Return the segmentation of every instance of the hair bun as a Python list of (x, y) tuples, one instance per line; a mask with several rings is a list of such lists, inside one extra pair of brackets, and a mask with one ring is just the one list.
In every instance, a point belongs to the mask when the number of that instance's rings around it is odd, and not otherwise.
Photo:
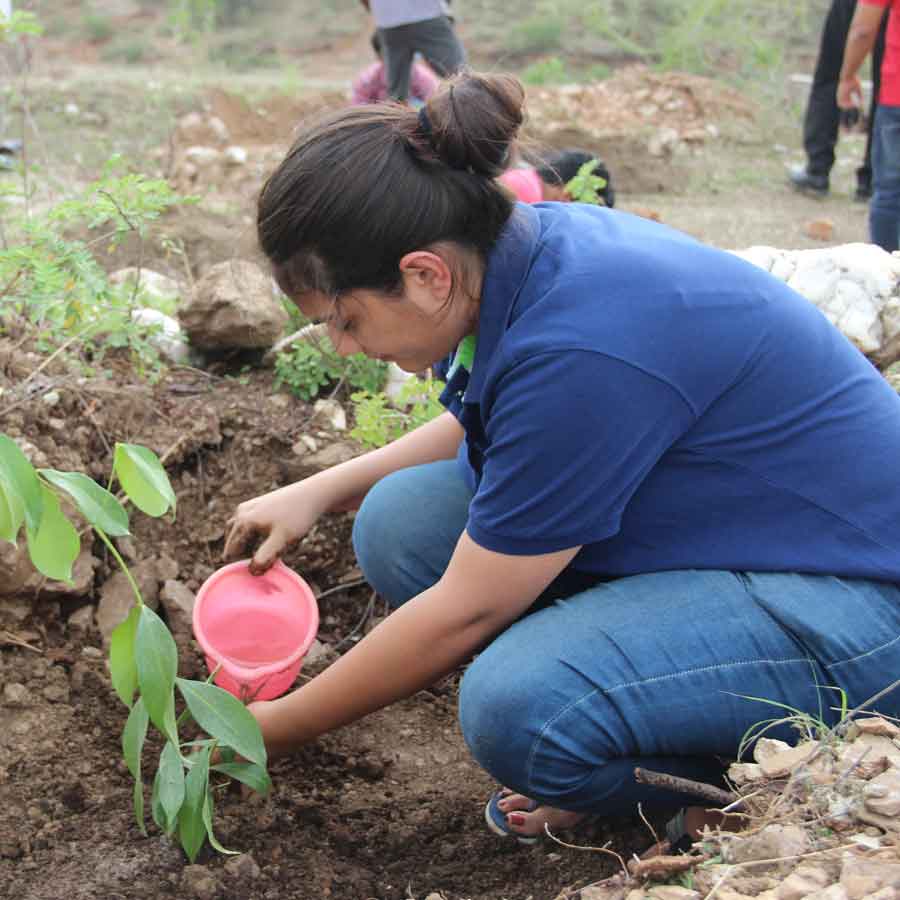
[(428, 140), (437, 156), (449, 167), (492, 178), (504, 171), (509, 155), (509, 150), (524, 120), (524, 88), (514, 76), (463, 73), (448, 80), (419, 113), (418, 131)]

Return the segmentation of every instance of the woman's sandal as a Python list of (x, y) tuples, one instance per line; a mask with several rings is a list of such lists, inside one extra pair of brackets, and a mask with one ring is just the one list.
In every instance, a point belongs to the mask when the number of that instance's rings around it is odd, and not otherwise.
[[(498, 790), (491, 797), (485, 807), (484, 814), (485, 821), (489, 829), (495, 834), (501, 837), (515, 837), (520, 845), (532, 846), (538, 842), (540, 836), (534, 835), (521, 835), (511, 830), (505, 814), (498, 806), (500, 799), (507, 795), (506, 791)], [(539, 803), (533, 800), (521, 811), (530, 812), (538, 808)]]

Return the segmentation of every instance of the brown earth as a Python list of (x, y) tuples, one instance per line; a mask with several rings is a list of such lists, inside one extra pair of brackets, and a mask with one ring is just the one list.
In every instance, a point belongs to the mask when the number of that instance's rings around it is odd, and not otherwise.
[[(494, 785), (470, 759), (455, 720), (456, 677), (322, 740), (273, 768), (274, 792), (264, 801), (229, 790), (216, 799), (219, 841), (253, 858), (238, 864), (204, 849), (198, 863), (211, 879), (188, 867), (180, 848), (150, 825), (147, 837), (140, 835), (131, 812), (131, 780), (121, 761), (120, 738), (126, 711), (110, 688), (101, 636), (93, 627), (75, 627), (71, 616), (96, 602), (99, 589), (115, 568), (97, 541), (95, 583), (85, 598), (64, 601), (42, 591), (0, 605), (0, 896), (22, 900), (112, 900), (120, 898), (368, 898), (419, 898), (439, 889), (446, 898), (554, 897), (563, 886), (589, 883), (610, 873), (607, 858), (548, 843), (532, 851), (494, 837), (483, 826), (482, 807)], [(133, 515), (136, 560), (167, 557), (177, 563), (178, 578), (194, 590), (220, 562), (225, 519), (240, 501), (298, 476), (303, 464), (290, 448), (305, 433), (322, 443), (335, 440), (298, 400), (273, 392), (271, 372), (256, 369), (247, 381), (186, 369), (175, 370), (153, 387), (135, 380), (127, 363), (112, 361), (110, 377), (81, 382), (62, 366), (50, 365), (38, 392), (17, 406), (13, 388), (41, 363), (8, 337), (0, 342), (0, 418), (5, 432), (33, 443), (39, 464), (107, 475), (112, 444), (119, 440), (145, 444), (164, 457), (179, 503), (174, 523)], [(358, 578), (349, 541), (350, 518), (341, 514), (327, 519), (285, 560), (311, 582), (318, 593)], [(312, 676), (384, 612), (379, 601), (365, 617), (372, 592), (357, 585), (322, 599), (320, 640), (329, 651), (299, 677)], [(643, 825), (625, 820), (596, 826), (578, 838), (594, 844), (611, 839), (622, 853), (644, 847), (652, 840)], [(181, 653), (180, 675), (205, 677), (202, 661), (193, 644)], [(52, 386), (61, 396), (60, 404), (49, 408), (40, 396)]]

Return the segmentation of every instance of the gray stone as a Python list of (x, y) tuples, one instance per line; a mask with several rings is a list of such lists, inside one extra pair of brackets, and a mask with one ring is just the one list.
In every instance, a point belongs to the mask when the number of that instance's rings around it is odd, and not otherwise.
[(169, 579), (164, 582), (159, 594), (160, 602), (165, 613), (168, 625), (174, 635), (192, 635), (192, 617), (195, 600), (195, 594), (185, 584), (173, 579)]
[(255, 880), (260, 876), (261, 872), (260, 868), (254, 859), (250, 854), (244, 853), (231, 858), (224, 866), (224, 870), (227, 875), (238, 880), (246, 881)]
[(218, 892), (218, 883), (214, 876), (206, 867), (198, 865), (188, 865), (183, 870), (181, 880), (181, 890), (184, 896), (198, 900), (214, 900)]
[(70, 629), (82, 631), (86, 632), (93, 628), (95, 611), (93, 606), (89, 604), (79, 608), (70, 615), (67, 621)]
[[(105, 642), (109, 641), (112, 631), (125, 619), (136, 602), (133, 590), (124, 572), (118, 571), (103, 585), (96, 615), (97, 625)], [(140, 590), (144, 602), (152, 609), (157, 609), (159, 585), (156, 560), (150, 559), (131, 567), (131, 573)]]
[(861, 900), (872, 897), (876, 892), (886, 888), (900, 888), (900, 863), (891, 863), (884, 861), (866, 860), (847, 853), (843, 860), (840, 882), (850, 900)]
[(240, 259), (214, 265), (197, 283), (191, 297), (179, 307), (178, 317), (194, 347), (209, 349), (242, 348), (268, 348), (279, 338), (288, 322), (288, 314), (273, 291), (271, 278), (253, 263)]
[(91, 553), (87, 541), (83, 544), (73, 566), (71, 583), (49, 580), (36, 570), (29, 557), (25, 541), (21, 540), (17, 546), (4, 542), (0, 544), (0, 570), (4, 576), (0, 581), (0, 598), (23, 596), (56, 597), (61, 599), (85, 597), (91, 593), (94, 583), (94, 570), (97, 560)]
[[(809, 850), (809, 838), (804, 829), (795, 825), (780, 825), (774, 824), (765, 827), (757, 833), (744, 837), (736, 834), (723, 849), (723, 857), (726, 863), (741, 863), (753, 861), (773, 860), (799, 856)], [(784, 864), (775, 863), (770, 866), (754, 866), (754, 873), (764, 873)]]
[(4, 685), (3, 696), (3, 705), (13, 707), (23, 707), (31, 705), (31, 694), (25, 685), (15, 682), (11, 682)]

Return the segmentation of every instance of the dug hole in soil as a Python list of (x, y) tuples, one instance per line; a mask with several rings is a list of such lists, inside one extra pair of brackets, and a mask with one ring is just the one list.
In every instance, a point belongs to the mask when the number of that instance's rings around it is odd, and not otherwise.
[[(149, 823), (146, 838), (136, 827), (131, 808), (132, 780), (122, 761), (120, 738), (127, 711), (110, 687), (104, 642), (94, 619), (99, 597), (118, 569), (99, 543), (83, 538), (83, 558), (76, 569), (79, 597), (38, 579), (7, 544), (0, 557), (5, 584), (0, 595), (0, 897), (22, 900), (122, 900), (134, 898), (421, 898), (440, 890), (446, 898), (555, 897), (563, 885), (585, 884), (610, 874), (609, 859), (547, 843), (531, 851), (495, 837), (484, 826), (481, 810), (495, 785), (471, 760), (455, 720), (458, 676), (306, 747), (294, 757), (272, 765), (273, 792), (264, 800), (233, 787), (217, 794), (215, 819), (219, 841), (245, 856), (223, 857), (205, 848), (192, 868), (177, 845)], [(54, 363), (42, 372), (60, 399), (51, 407), (40, 395), (3, 412), (3, 432), (26, 442), (35, 465), (85, 472), (105, 481), (115, 440), (142, 443), (163, 457), (179, 503), (174, 523), (132, 514), (133, 537), (121, 545), (149, 601), (179, 582), (192, 593), (220, 563), (225, 523), (239, 502), (304, 475), (358, 448), (317, 420), (307, 405), (273, 389), (271, 371), (257, 370), (241, 380), (176, 368), (154, 386), (136, 378), (124, 359), (110, 366), (111, 377), (86, 380)], [(321, 670), (384, 614), (384, 607), (360, 581), (350, 542), (351, 516), (328, 516), (285, 561), (321, 592), (348, 584), (321, 599), (319, 641), (301, 671), (301, 680)], [(14, 335), (0, 339), (0, 387), (8, 388), (32, 372), (43, 359)], [(645, 826), (629, 821), (607, 823), (582, 837), (591, 844), (608, 840), (627, 852), (651, 842)], [(203, 678), (207, 673), (195, 642), (168, 617), (180, 648), (179, 675)], [(162, 746), (149, 741), (144, 753), (145, 785)], [(302, 457), (292, 451), (302, 433), (313, 439), (319, 451)], [(26, 588), (9, 597), (10, 578), (26, 578)]]

